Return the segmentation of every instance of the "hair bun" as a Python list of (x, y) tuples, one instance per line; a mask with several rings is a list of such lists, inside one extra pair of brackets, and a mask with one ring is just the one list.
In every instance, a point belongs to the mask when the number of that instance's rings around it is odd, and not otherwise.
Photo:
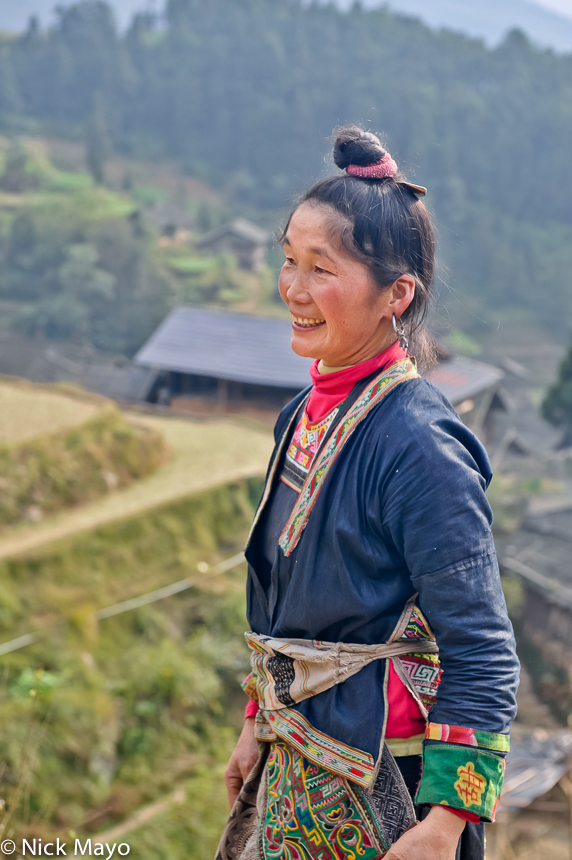
[(336, 138), (333, 153), (334, 162), (341, 169), (347, 168), (350, 164), (358, 166), (367, 166), (381, 160), (387, 153), (377, 136), (356, 126), (348, 126), (336, 130)]

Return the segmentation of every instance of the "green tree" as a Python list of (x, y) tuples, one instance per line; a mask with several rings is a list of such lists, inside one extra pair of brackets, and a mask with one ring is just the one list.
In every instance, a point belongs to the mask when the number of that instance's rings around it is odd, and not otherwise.
[(21, 142), (17, 138), (10, 141), (5, 158), (4, 170), (0, 178), (0, 188), (5, 191), (12, 193), (22, 193), (29, 189), (37, 187), (38, 183), (38, 177), (31, 168), (27, 154)]
[[(572, 165), (568, 142), (572, 137), (572, 57), (542, 50), (516, 30), (494, 49), (456, 33), (432, 31), (417, 20), (392, 13), (387, 7), (367, 9), (357, 2), (343, 12), (336, 4), (288, 0), (169, 0), (161, 21), (149, 14), (136, 16), (126, 34), (117, 33), (110, 6), (101, 0), (84, 0), (59, 7), (53, 24), (44, 30), (34, 26), (4, 46), (11, 77), (21, 105), (15, 118), (46, 132), (76, 135), (79, 127), (85, 128), (90, 169), (97, 182), (103, 182), (110, 137), (116, 150), (147, 158), (175, 158), (193, 175), (219, 186), (243, 205), (280, 210), (308, 183), (323, 173), (329, 147), (325, 138), (339, 122), (363, 122), (385, 132), (388, 145), (408, 173), (430, 189), (429, 201), (440, 225), (440, 250), (448, 281), (459, 296), (452, 325), (473, 334), (483, 318), (489, 327), (520, 312), (520, 317), (557, 325), (562, 334), (572, 325), (572, 296), (559, 273), (572, 267)], [(0, 124), (9, 130), (8, 115), (0, 111)], [(545, 297), (539, 313), (537, 295)]]
[(111, 151), (111, 147), (103, 100), (100, 93), (96, 95), (93, 112), (87, 123), (85, 140), (86, 160), (91, 174), (97, 184), (105, 184), (105, 165)]
[(542, 404), (542, 413), (545, 419), (558, 428), (563, 430), (562, 447), (572, 446), (572, 343), (561, 365), (556, 382), (550, 387)]
[(93, 313), (99, 309), (100, 314), (102, 304), (107, 307), (109, 314), (114, 294), (115, 282), (114, 276), (99, 265), (99, 258), (96, 248), (89, 243), (69, 244), (64, 250), (64, 260), (57, 270), (55, 290), (46, 293), (36, 302), (24, 308), (19, 318), (20, 326), (32, 332), (42, 331), (48, 337), (86, 342), (90, 341)]
[(13, 220), (7, 235), (0, 234), (0, 296), (16, 304), (15, 325), (30, 335), (41, 334), (47, 338), (73, 340), (115, 353), (133, 354), (164, 317), (174, 302), (174, 285), (163, 273), (154, 255), (152, 239), (140, 217), (89, 221), (89, 205), (84, 214), (73, 207), (71, 211), (64, 206), (53, 206), (48, 210), (30, 210), (19, 213)]
[(23, 104), (14, 72), (11, 56), (8, 46), (0, 43), (0, 122), (4, 125), (9, 126), (13, 118), (22, 112)]

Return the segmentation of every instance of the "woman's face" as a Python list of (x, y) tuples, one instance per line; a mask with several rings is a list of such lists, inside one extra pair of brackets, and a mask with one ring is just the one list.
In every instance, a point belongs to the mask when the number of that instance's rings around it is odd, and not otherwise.
[(340, 245), (336, 244), (332, 232), (332, 217), (336, 215), (329, 207), (305, 202), (296, 209), (291, 218), (284, 243), (285, 260), (279, 279), (280, 295), (290, 310), (292, 321), (292, 350), (300, 355), (320, 359), (328, 366), (337, 367), (355, 364), (377, 355), (396, 340), (390, 317), (394, 313), (399, 318), (412, 299), (415, 287), (413, 279), (407, 275), (399, 278), (392, 287), (382, 290), (375, 284), (366, 266), (355, 259)]

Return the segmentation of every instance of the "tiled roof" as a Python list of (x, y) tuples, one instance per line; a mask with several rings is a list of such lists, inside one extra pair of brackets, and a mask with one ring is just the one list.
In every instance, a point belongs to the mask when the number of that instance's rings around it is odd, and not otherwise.
[(266, 245), (270, 238), (270, 234), (261, 228), (246, 219), (238, 218), (231, 222), (215, 228), (202, 236), (197, 243), (197, 247), (207, 247), (212, 243), (228, 235), (232, 235), (243, 241), (256, 245)]
[(298, 356), (290, 348), (291, 324), (289, 320), (184, 306), (174, 309), (136, 355), (135, 362), (139, 365), (254, 384), (299, 389), (306, 387), (310, 382), (309, 370), (312, 360)]
[[(287, 319), (252, 315), (226, 311), (184, 306), (174, 309), (135, 356), (135, 363), (142, 366), (256, 384), (296, 389), (302, 389), (310, 383), (309, 368), (313, 360), (293, 354), (290, 346), (291, 324)], [(503, 375), (502, 371), (484, 363), (461, 357), (456, 357), (435, 367), (427, 374), (427, 378), (455, 405), (498, 383)]]
[(450, 360), (439, 364), (429, 370), (425, 377), (446, 396), (453, 405), (457, 405), (465, 400), (473, 397), (482, 391), (498, 384), (504, 375), (500, 369), (478, 361), (460, 356), (456, 356)]

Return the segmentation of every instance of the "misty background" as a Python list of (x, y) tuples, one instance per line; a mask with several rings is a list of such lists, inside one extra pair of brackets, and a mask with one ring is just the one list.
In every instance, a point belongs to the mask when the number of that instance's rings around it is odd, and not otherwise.
[[(272, 424), (289, 391), (271, 378), (282, 330), (287, 349), (289, 318), (276, 289), (283, 254), (273, 239), (300, 193), (319, 177), (333, 172), (330, 136), (336, 125), (356, 122), (379, 133), (410, 180), (428, 187), (427, 201), (438, 227), (438, 279), (430, 324), (438, 339), (439, 363), (429, 373), (487, 447), (495, 474), (489, 493), (505, 590), (524, 667), (515, 737), (534, 733), (537, 759), (567, 774), (572, 706), (569, 644), (572, 640), (572, 157), (572, 0), (393, 0), (389, 4), (292, 0), (82, 0), (0, 0), (0, 657), (0, 825), (5, 836), (126, 838), (140, 860), (206, 860), (213, 855), (227, 813), (222, 774), (245, 712), (239, 683), (246, 673), (243, 549), (273, 442)], [(568, 799), (557, 794), (490, 835), (492, 860), (569, 857)], [(265, 384), (236, 376), (230, 345), (251, 338), (251, 363)], [(169, 365), (149, 345), (180, 351)], [(211, 367), (221, 356), (227, 376)]]

